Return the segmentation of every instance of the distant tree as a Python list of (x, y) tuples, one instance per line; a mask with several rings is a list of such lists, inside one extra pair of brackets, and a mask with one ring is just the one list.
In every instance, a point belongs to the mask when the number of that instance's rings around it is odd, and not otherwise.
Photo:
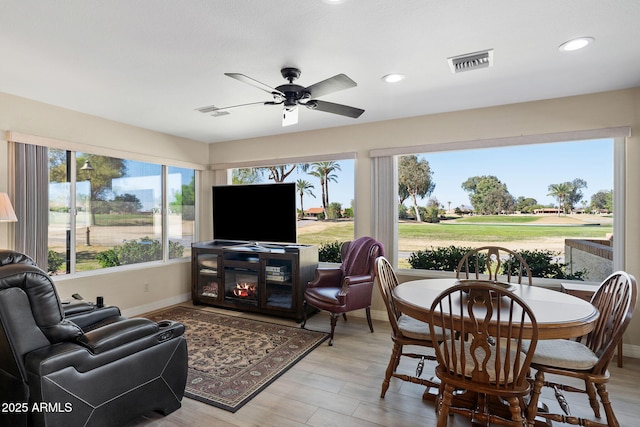
[(548, 186), (549, 193), (548, 195), (553, 197), (558, 200), (560, 210), (565, 214), (570, 213), (578, 204), (582, 200), (583, 196), (582, 189), (587, 187), (587, 182), (579, 178), (577, 178), (572, 181), (556, 184), (552, 184)]
[(398, 218), (401, 219), (408, 219), (409, 217), (409, 213), (407, 208), (405, 204), (400, 203), (398, 206)]
[(329, 218), (327, 210), (329, 203), (329, 182), (337, 182), (338, 176), (332, 172), (336, 171), (340, 171), (341, 169), (340, 165), (333, 161), (327, 161), (323, 162), (315, 162), (310, 165), (311, 171), (307, 173), (318, 178), (320, 182), (322, 193), (321, 195), (322, 199), (322, 205), (325, 218)]
[(399, 204), (403, 204), (405, 200), (407, 200), (410, 196), (408, 192), (406, 187), (404, 186), (399, 182), (398, 185), (398, 202)]
[(328, 219), (334, 219), (341, 218), (342, 216), (342, 205), (338, 202), (333, 202), (328, 205), (328, 209), (327, 210), (329, 215)]
[(440, 222), (440, 204), (436, 198), (430, 198), (427, 203), (426, 208), (421, 209), (421, 214), (424, 221), (431, 223), (436, 223)]
[(496, 176), (475, 176), (467, 179), (461, 186), (469, 195), (470, 202), (473, 207), (476, 214), (485, 215), (498, 214), (508, 212), (513, 212), (515, 208), (515, 198), (508, 192), (506, 184), (502, 183)]
[[(91, 200), (109, 200), (112, 188), (112, 180), (125, 176), (127, 171), (125, 160), (105, 156), (91, 155), (80, 155), (76, 157), (76, 172), (78, 181), (88, 181), (90, 186)], [(53, 182), (66, 182), (67, 167), (65, 157), (61, 155), (50, 159), (50, 167), (52, 161), (57, 162), (53, 168), (50, 168), (50, 180)], [(88, 160), (91, 167), (90, 171), (82, 168)]]
[(298, 179), (296, 183), (296, 189), (300, 198), (300, 216), (301, 220), (304, 216), (303, 196), (306, 194), (315, 198), (317, 198), (311, 190), (315, 187), (307, 181), (302, 179)]
[(108, 214), (112, 212), (121, 214), (125, 213), (130, 214), (138, 212), (142, 208), (142, 204), (136, 195), (126, 193), (125, 194), (116, 196), (111, 200), (106, 201), (100, 200), (92, 202), (91, 208), (92, 214)]
[(516, 203), (516, 210), (522, 212), (527, 213), (531, 213), (538, 205), (538, 203), (536, 199), (532, 198), (526, 198), (522, 196), (521, 196), (517, 198)]
[(195, 205), (195, 174), (189, 184), (182, 184), (180, 192), (174, 194), (174, 200), (168, 204), (173, 212), (181, 213), (184, 220), (195, 220), (195, 212), (193, 208)]
[(549, 191), (548, 196), (554, 197), (558, 202), (558, 216), (561, 212), (565, 214), (567, 213), (567, 200), (572, 190), (572, 186), (568, 181), (563, 183), (549, 185), (548, 190)]
[(569, 212), (573, 211), (576, 206), (577, 206), (584, 196), (581, 190), (587, 187), (587, 183), (584, 179), (577, 178), (570, 182), (571, 189), (568, 195), (567, 199), (565, 203), (568, 211)]
[(605, 210), (609, 212), (613, 212), (613, 190), (601, 190), (592, 195), (591, 200), (590, 206), (591, 210), (596, 211), (601, 211)]
[(232, 182), (234, 185), (241, 184), (254, 184), (258, 183), (262, 181), (262, 175), (263, 171), (259, 168), (241, 168), (237, 169), (234, 169), (232, 175)]
[(430, 195), (435, 188), (435, 184), (432, 180), (433, 173), (427, 160), (423, 159), (419, 160), (416, 155), (411, 155), (407, 156), (402, 156), (399, 161), (398, 170), (399, 194), (400, 199), (404, 193), (408, 194), (411, 199), (415, 213), (416, 221), (421, 222), (421, 218), (420, 211), (418, 207), (417, 198), (424, 198)]
[(287, 177), (296, 170), (300, 166), (297, 164), (286, 164), (284, 165), (272, 166), (264, 168), (259, 168), (268, 172), (268, 179), (278, 183), (284, 182)]

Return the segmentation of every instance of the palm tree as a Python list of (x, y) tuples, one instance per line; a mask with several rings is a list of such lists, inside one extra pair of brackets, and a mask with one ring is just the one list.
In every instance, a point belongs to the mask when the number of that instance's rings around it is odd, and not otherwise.
[(321, 201), (325, 219), (327, 218), (327, 212), (325, 202), (325, 186), (324, 184), (325, 180), (323, 172), (320, 170), (315, 169), (310, 171), (309, 170), (308, 174), (315, 177), (319, 179), (321, 188)]
[(316, 197), (311, 190), (315, 187), (307, 181), (302, 179), (298, 179), (296, 183), (296, 189), (300, 197), (300, 213), (299, 217), (301, 220), (304, 216), (303, 197), (306, 194), (311, 196), (315, 198)]
[(341, 169), (340, 165), (333, 161), (327, 161), (325, 162), (315, 162), (312, 164), (313, 170), (308, 174), (319, 178), (322, 191), (322, 205), (325, 218), (328, 218), (327, 211), (327, 207), (329, 204), (329, 199), (328, 182), (338, 182), (338, 176), (332, 172), (336, 171), (340, 171)]
[(557, 199), (559, 206), (558, 215), (560, 215), (560, 210), (566, 214), (565, 207), (566, 198), (571, 194), (572, 187), (569, 183), (565, 182), (566, 183), (554, 184), (549, 185), (548, 189), (549, 191), (548, 196), (551, 196)]

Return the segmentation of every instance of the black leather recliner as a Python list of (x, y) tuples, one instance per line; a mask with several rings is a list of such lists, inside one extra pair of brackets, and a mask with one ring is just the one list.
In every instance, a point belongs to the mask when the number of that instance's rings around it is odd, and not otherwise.
[(187, 345), (183, 334), (185, 325), (171, 321), (154, 322), (143, 318), (124, 318), (117, 307), (97, 308), (91, 304), (71, 305), (66, 311), (61, 303), (51, 278), (27, 256), (14, 251), (0, 250), (0, 405), (0, 426), (119, 426), (146, 413), (157, 411), (165, 415), (180, 408), (187, 377)]

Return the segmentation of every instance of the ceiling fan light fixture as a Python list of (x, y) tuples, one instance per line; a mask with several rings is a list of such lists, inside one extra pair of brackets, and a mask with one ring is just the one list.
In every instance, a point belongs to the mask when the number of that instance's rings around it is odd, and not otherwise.
[(387, 83), (396, 83), (401, 81), (405, 79), (406, 75), (399, 73), (391, 73), (382, 77), (382, 80)]
[(284, 106), (282, 112), (283, 116), (282, 125), (283, 127), (298, 124), (298, 110), (297, 105), (292, 105), (290, 106)]
[(586, 36), (588, 37), (581, 37), (572, 39), (567, 41), (563, 43), (558, 47), (561, 52), (566, 52), (578, 50), (582, 49), (594, 42), (595, 38)]

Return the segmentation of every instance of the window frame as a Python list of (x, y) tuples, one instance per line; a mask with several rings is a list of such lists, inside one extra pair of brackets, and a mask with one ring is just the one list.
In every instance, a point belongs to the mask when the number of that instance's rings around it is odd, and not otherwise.
[[(356, 152), (343, 152), (339, 153), (333, 153), (296, 157), (272, 159), (251, 160), (229, 163), (219, 163), (210, 165), (210, 169), (214, 171), (214, 180), (213, 185), (232, 185), (232, 173), (234, 169), (253, 168), (260, 168), (290, 164), (301, 164), (328, 161), (333, 161), (337, 162), (350, 160), (354, 162), (353, 190), (354, 204), (356, 204), (357, 194), (357, 157)], [(354, 238), (357, 234), (358, 226), (357, 215), (357, 209), (353, 218), (354, 232)]]
[(69, 274), (54, 275), (58, 278), (67, 278), (91, 275), (106, 271), (120, 271), (145, 266), (176, 262), (190, 261), (190, 253), (179, 258), (170, 258), (169, 242), (170, 240), (168, 223), (169, 219), (169, 168), (174, 167), (193, 170), (194, 176), (194, 192), (195, 196), (194, 207), (196, 214), (194, 221), (194, 231), (192, 244), (196, 242), (198, 237), (198, 214), (197, 216), (199, 170), (186, 167), (158, 163), (151, 161), (125, 158), (121, 156), (104, 156), (113, 157), (126, 161), (132, 161), (160, 166), (160, 184), (162, 193), (161, 198), (161, 230), (160, 241), (162, 245), (162, 258), (157, 260), (104, 268), (81, 271), (76, 271), (77, 247), (77, 206), (77, 198), (77, 175), (76, 156), (78, 152), (89, 155), (97, 155), (93, 152), (78, 150), (67, 150), (60, 148), (48, 147), (49, 150), (54, 149), (65, 151), (69, 154), (69, 159), (70, 193), (69, 197), (70, 203), (69, 239), (71, 244), (69, 250)]
[[(115, 272), (148, 268), (161, 264), (190, 262), (190, 256), (185, 256), (178, 258), (169, 258), (168, 234), (166, 230), (167, 225), (168, 205), (167, 189), (166, 185), (168, 169), (172, 167), (190, 169), (194, 171), (195, 216), (194, 220), (193, 241), (198, 241), (200, 233), (200, 216), (199, 211), (200, 201), (200, 182), (203, 177), (202, 172), (207, 170), (207, 166), (202, 164), (159, 156), (97, 146), (84, 143), (80, 143), (33, 135), (8, 130), (6, 137), (8, 141), (66, 151), (73, 153), (69, 172), (73, 178), (70, 187), (70, 206), (76, 206), (76, 190), (75, 186), (76, 176), (75, 153), (80, 152), (95, 155), (113, 157), (122, 159), (156, 164), (162, 166), (162, 235), (163, 255), (161, 260), (91, 270), (79, 272), (75, 271), (75, 261), (76, 257), (75, 242), (76, 235), (75, 227), (71, 230), (70, 267), (70, 273), (51, 277), (57, 280), (66, 280), (84, 276), (107, 274)], [(73, 223), (75, 226), (75, 215), (73, 215)], [(48, 245), (48, 231), (47, 233), (47, 247)]]
[[(374, 225), (376, 218), (388, 217), (393, 208), (393, 227), (375, 236), (388, 247), (387, 256), (398, 273), (410, 277), (451, 277), (456, 273), (430, 270), (397, 269), (398, 239), (398, 217), (397, 196), (398, 180), (397, 176), (398, 158), (403, 155), (426, 154), (441, 151), (455, 151), (494, 147), (503, 147), (600, 139), (613, 139), (614, 201), (614, 216), (613, 233), (616, 237), (613, 241), (613, 271), (624, 270), (625, 264), (625, 204), (626, 148), (627, 139), (630, 135), (630, 127), (620, 127), (522, 136), (466, 141), (459, 141), (370, 150), (369, 156), (373, 162), (372, 206)], [(540, 278), (534, 278), (534, 284), (541, 286), (559, 286), (560, 281), (569, 282), (567, 280)], [(387, 194), (375, 194), (380, 187)], [(376, 177), (380, 177), (381, 184), (376, 184)], [(389, 161), (394, 165), (389, 171)], [(393, 182), (389, 188), (388, 182)], [(380, 228), (376, 227), (376, 233)]]

